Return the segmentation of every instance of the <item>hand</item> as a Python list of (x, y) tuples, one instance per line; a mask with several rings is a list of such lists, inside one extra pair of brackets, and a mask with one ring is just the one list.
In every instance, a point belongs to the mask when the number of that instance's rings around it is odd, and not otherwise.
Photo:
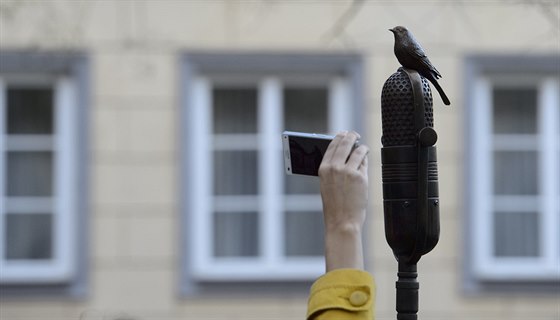
[(352, 151), (354, 144), (360, 137), (357, 133), (353, 132), (347, 133), (344, 132), (337, 135), (329, 146), (323, 158), (319, 171), (321, 192), (323, 203), (325, 225), (326, 229), (351, 228), (360, 229), (364, 223), (368, 197), (368, 178), (367, 174), (368, 164), (368, 159), (367, 157), (369, 150), (364, 144)]
[(353, 150), (353, 146), (360, 137), (356, 132), (343, 132), (338, 134), (330, 144), (323, 158), (319, 171), (321, 193), (323, 202), (325, 233), (325, 250), (328, 271), (339, 268), (352, 268), (363, 269), (363, 257), (361, 240), (362, 228), (365, 221), (368, 196), (368, 154), (369, 150), (367, 146), (361, 145)]

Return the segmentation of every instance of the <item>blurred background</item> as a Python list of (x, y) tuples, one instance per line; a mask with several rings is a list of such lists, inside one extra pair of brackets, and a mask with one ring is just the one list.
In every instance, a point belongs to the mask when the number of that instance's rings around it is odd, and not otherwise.
[(321, 207), (317, 178), (284, 176), (280, 135), (283, 130), (330, 133), (345, 129), (359, 131), (370, 148), (370, 204), (365, 245), (367, 268), (377, 281), (376, 319), (395, 319), (396, 262), (384, 238), (380, 156), (381, 126), (380, 95), (384, 81), (400, 67), (393, 53), (393, 35), (387, 30), (401, 24), (412, 31), (444, 78), (439, 81), (453, 104), (448, 108), (434, 95), (434, 117), (438, 140), (441, 234), (439, 245), (419, 262), (420, 319), (558, 319), (560, 315), (560, 5), (558, 1), (461, 0), (385, 1), (363, 0), (118, 0), (0, 0), (0, 291), (1, 320), (34, 319), (130, 320), (135, 319), (304, 319), (309, 285), (324, 272)]

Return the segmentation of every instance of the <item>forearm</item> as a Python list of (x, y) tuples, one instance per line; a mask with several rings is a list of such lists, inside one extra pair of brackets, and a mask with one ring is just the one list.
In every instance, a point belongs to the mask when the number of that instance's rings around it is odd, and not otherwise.
[(333, 270), (347, 268), (363, 270), (364, 269), (362, 244), (362, 225), (348, 225), (342, 226), (326, 227), (325, 234), (325, 248), (326, 270), (328, 272)]
[(326, 274), (316, 281), (312, 288), (309, 301), (307, 319), (321, 320), (334, 319), (373, 319), (374, 286), (372, 277), (364, 270), (362, 242), (362, 231), (365, 220), (368, 196), (368, 172), (367, 146), (354, 147), (359, 135), (354, 132), (344, 132), (338, 134), (330, 144), (324, 156), (319, 172), (324, 217)]

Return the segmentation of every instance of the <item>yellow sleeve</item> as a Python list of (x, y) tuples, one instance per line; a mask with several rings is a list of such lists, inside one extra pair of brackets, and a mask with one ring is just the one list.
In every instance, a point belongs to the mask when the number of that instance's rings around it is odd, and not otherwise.
[(338, 269), (327, 273), (321, 277), (312, 285), (308, 303), (307, 320), (372, 320), (374, 313), (375, 287), (373, 277), (367, 272), (355, 269)]

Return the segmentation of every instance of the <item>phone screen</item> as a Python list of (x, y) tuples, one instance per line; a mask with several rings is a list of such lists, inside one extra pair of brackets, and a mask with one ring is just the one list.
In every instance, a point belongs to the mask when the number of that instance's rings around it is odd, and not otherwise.
[(292, 174), (318, 176), (318, 171), (324, 155), (332, 139), (324, 138), (316, 138), (288, 135), (289, 143), (289, 156), (291, 164), (291, 168), (289, 168)]

